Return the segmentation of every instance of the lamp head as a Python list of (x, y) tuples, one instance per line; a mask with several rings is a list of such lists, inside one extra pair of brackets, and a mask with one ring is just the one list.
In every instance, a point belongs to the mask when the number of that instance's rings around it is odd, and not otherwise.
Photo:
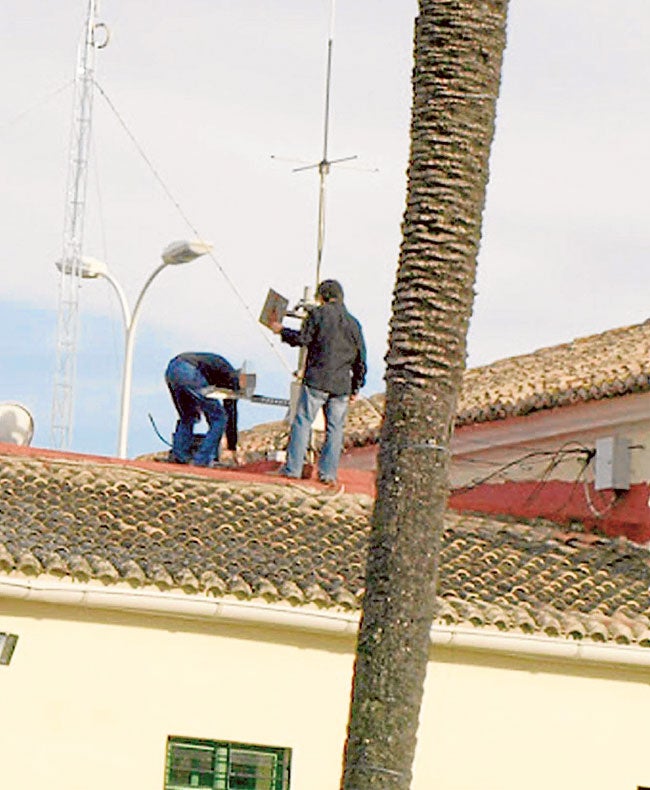
[[(79, 274), (84, 279), (95, 279), (106, 275), (108, 270), (105, 263), (92, 257), (84, 256), (80, 259)], [(65, 261), (59, 260), (54, 263), (60, 272), (68, 274), (71, 273), (74, 267), (72, 258)]]
[(189, 262), (211, 251), (214, 245), (210, 242), (181, 240), (172, 242), (162, 251), (162, 259), (165, 264), (171, 265), (175, 265)]

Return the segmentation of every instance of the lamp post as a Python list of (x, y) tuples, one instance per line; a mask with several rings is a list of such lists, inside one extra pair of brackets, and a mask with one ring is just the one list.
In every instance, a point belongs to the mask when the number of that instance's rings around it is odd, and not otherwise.
[[(105, 263), (89, 257), (83, 257), (81, 261), (81, 278), (86, 279), (105, 278), (116, 292), (121, 306), (125, 331), (125, 348), (123, 365), (117, 454), (119, 458), (127, 458), (128, 427), (129, 423), (133, 358), (135, 332), (141, 309), (144, 296), (153, 281), (162, 270), (170, 265), (178, 265), (190, 262), (212, 250), (212, 243), (197, 241), (177, 241), (169, 244), (162, 252), (162, 263), (153, 271), (144, 284), (137, 298), (133, 311), (131, 312), (123, 289), (109, 271)], [(58, 261), (56, 265), (61, 271), (63, 262)]]

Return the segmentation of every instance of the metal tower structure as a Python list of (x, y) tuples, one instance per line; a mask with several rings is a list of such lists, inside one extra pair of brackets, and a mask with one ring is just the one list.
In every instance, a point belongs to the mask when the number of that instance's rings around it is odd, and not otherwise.
[(100, 0), (88, 0), (87, 17), (77, 56), (73, 118), (70, 143), (64, 223), (63, 251), (60, 269), (57, 324), (56, 361), (51, 422), (53, 447), (65, 449), (69, 447), (72, 434), (77, 341), (79, 324), (78, 307), (81, 272), (87, 177), (93, 102), (95, 59), (96, 50), (106, 45), (108, 39), (105, 26), (96, 20)]

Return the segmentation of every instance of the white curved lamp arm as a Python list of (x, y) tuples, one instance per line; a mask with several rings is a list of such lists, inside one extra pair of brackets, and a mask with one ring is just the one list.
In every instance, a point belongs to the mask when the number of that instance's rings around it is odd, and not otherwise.
[(111, 275), (109, 271), (107, 271), (99, 275), (107, 280), (117, 294), (122, 312), (125, 333), (127, 331), (131, 321), (131, 315), (127, 300), (123, 289), (117, 280)]
[(141, 308), (144, 295), (155, 278), (168, 264), (164, 262), (154, 270), (145, 283), (139, 295), (129, 320), (126, 324), (125, 347), (122, 384), (121, 405), (117, 455), (123, 459), (127, 457), (128, 428), (130, 412), (130, 397), (132, 378), (132, 371), (135, 331)]

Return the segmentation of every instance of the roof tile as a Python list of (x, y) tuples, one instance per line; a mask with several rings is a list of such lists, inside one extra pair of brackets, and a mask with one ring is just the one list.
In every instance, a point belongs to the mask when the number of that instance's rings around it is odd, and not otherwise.
[[(470, 369), (465, 371), (455, 424), (462, 425), (497, 420), (584, 401), (597, 400), (630, 393), (650, 391), (650, 321), (604, 332)], [(377, 443), (384, 407), (384, 395), (378, 394), (369, 399), (358, 399), (349, 410), (345, 433), (345, 444), (347, 448)], [(288, 426), (281, 421), (256, 427), (241, 434), (242, 450), (249, 460), (258, 459), (270, 451), (285, 449), (288, 442)], [(317, 446), (322, 439), (316, 435)]]
[[(367, 496), (331, 495), (301, 487), (224, 481), (213, 478), (144, 470), (128, 466), (107, 466), (0, 453), (0, 574), (53, 574), (74, 580), (180, 590), (189, 595), (199, 594), (284, 601), (288, 604), (357, 609), (363, 595), (366, 548), (372, 502)], [(650, 646), (650, 552), (624, 539), (593, 541), (575, 528), (568, 536), (554, 525), (447, 512), (442, 542), (436, 622), (618, 643)]]

